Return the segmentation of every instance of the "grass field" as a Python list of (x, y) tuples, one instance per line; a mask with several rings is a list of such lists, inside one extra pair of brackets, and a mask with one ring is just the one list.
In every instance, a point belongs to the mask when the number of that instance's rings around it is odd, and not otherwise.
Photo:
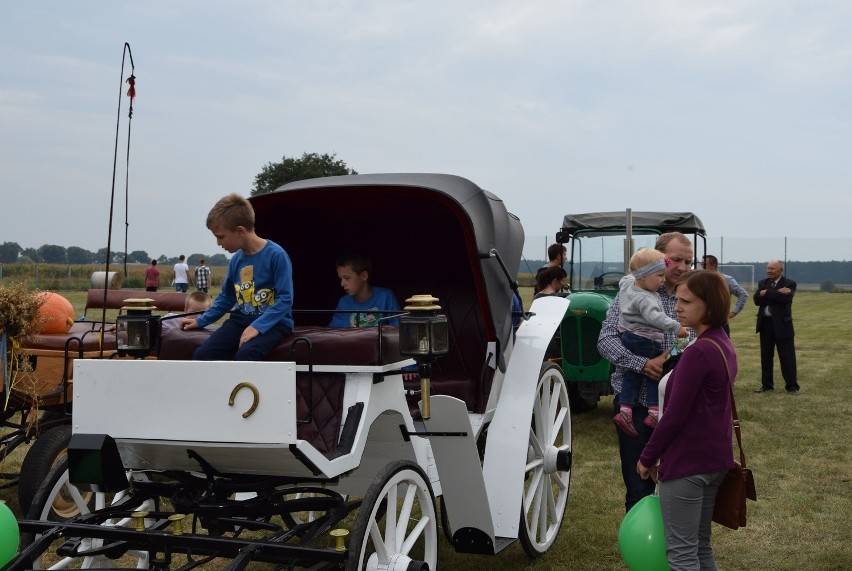
[[(849, 524), (852, 507), (852, 450), (849, 437), (852, 425), (852, 295), (800, 292), (793, 302), (801, 395), (793, 398), (780, 389), (768, 394), (755, 394), (760, 375), (758, 338), (754, 331), (754, 305), (732, 321), (732, 335), (738, 354), (740, 370), (734, 390), (743, 429), (744, 447), (757, 482), (758, 502), (749, 504), (749, 525), (737, 531), (714, 526), (713, 543), (721, 570), (840, 570), (852, 567)], [(531, 562), (517, 543), (495, 557), (459, 555), (442, 539), (440, 561), (441, 569), (624, 570), (617, 548), (617, 531), (623, 515), (623, 488), (618, 461), (615, 430), (610, 418), (611, 400), (608, 396), (594, 411), (573, 417), (574, 461), (570, 496), (562, 530), (553, 548), (542, 558)], [(17, 506), (15, 489), (2, 489), (0, 495), (14, 510)], [(66, 293), (81, 314), (83, 294)], [(1, 469), (14, 468), (25, 450), (21, 449)], [(783, 383), (776, 365), (776, 387), (783, 390)], [(528, 306), (532, 291), (523, 291)]]

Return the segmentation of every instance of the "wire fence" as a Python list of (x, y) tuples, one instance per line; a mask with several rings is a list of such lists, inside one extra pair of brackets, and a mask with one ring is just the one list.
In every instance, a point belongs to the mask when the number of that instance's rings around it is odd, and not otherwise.
[[(718, 257), (720, 270), (734, 278), (749, 291), (753, 291), (758, 281), (766, 276), (766, 264), (773, 260), (781, 260), (785, 265), (785, 274), (798, 282), (805, 289), (822, 289), (826, 291), (852, 291), (852, 237), (838, 238), (811, 238), (789, 237), (752, 238), (734, 237), (707, 237), (705, 246), (700, 242), (694, 250), (698, 262), (704, 253)], [(547, 247), (555, 241), (554, 236), (536, 235), (526, 235), (524, 257), (521, 264), (521, 272), (533, 273), (539, 268), (537, 264), (547, 259)], [(624, 263), (620, 258), (616, 260), (600, 260), (602, 261)], [(621, 256), (621, 250), (617, 249), (617, 255)]]
[[(715, 255), (721, 264), (739, 264), (743, 263), (764, 264), (772, 260), (808, 262), (813, 261), (852, 261), (852, 237), (830, 238), (774, 237), (763, 238), (745, 237), (708, 237), (706, 241), (707, 249), (706, 253)], [(553, 235), (528, 235), (525, 240), (524, 257), (530, 260), (539, 260), (546, 259), (547, 247), (555, 241)], [(698, 248), (696, 254), (704, 253)]]

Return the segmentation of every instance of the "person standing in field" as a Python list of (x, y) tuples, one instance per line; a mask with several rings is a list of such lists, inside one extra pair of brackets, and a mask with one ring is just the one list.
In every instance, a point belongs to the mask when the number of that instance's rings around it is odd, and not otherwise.
[(209, 292), (211, 271), (205, 264), (205, 259), (201, 258), (199, 261), (199, 265), (194, 269), (195, 281), (196, 290), (207, 293)]
[[(729, 319), (732, 319), (741, 312), (748, 299), (748, 294), (746, 290), (742, 288), (732, 276), (722, 273), (721, 275), (725, 280), (731, 294), (737, 297), (737, 301), (735, 306), (729, 313)], [(712, 255), (705, 255), (703, 258), (703, 266), (705, 270), (718, 272), (718, 259)], [(726, 322), (723, 328), (730, 338), (730, 326)]]
[(797, 367), (794, 340), (794, 332), (791, 308), (797, 286), (796, 282), (785, 277), (783, 263), (774, 259), (767, 264), (767, 278), (760, 281), (753, 298), (758, 308), (756, 331), (760, 336), (761, 368), (761, 387), (754, 392), (761, 393), (774, 390), (773, 374), (775, 350), (777, 346), (781, 370), (787, 393), (794, 396), (799, 394), (799, 386), (797, 382)]
[(145, 272), (145, 281), (146, 291), (156, 292), (158, 290), (159, 284), (160, 273), (157, 267), (157, 260), (152, 260), (150, 265)]
[(678, 363), (665, 382), (663, 408), (658, 424), (635, 466), (638, 476), (648, 482), (658, 482), (668, 564), (671, 571), (716, 570), (717, 566), (711, 544), (712, 518), (717, 491), (729, 469), (734, 467), (732, 439), (732, 386), (738, 370), (736, 352), (721, 326), (727, 321), (730, 308), (730, 294), (727, 285), (718, 272), (694, 271), (685, 274), (676, 284), (676, 311), (681, 324), (693, 329), (698, 339), (685, 348)]
[(176, 292), (187, 292), (188, 290), (189, 276), (188, 278), (189, 270), (188, 265), (186, 264), (184, 255), (179, 255), (179, 261), (174, 266), (174, 286)]
[[(666, 353), (652, 358), (637, 356), (623, 346), (619, 332), (620, 301), (617, 297), (609, 310), (602, 326), (597, 345), (600, 354), (614, 365), (615, 369), (610, 379), (615, 395), (613, 402), (613, 415), (620, 413), (620, 395), (625, 372), (629, 370), (646, 376), (655, 381), (661, 380)], [(628, 511), (639, 500), (654, 493), (655, 486), (652, 481), (640, 478), (636, 471), (636, 464), (653, 431), (644, 421), (648, 415), (647, 384), (642, 382), (633, 411), (633, 419), (637, 434), (636, 438), (629, 436), (620, 429), (616, 427), (623, 480), (625, 485), (625, 507)], [(689, 238), (678, 231), (659, 235), (655, 248), (663, 253), (667, 262), (664, 274), (664, 284), (657, 290), (664, 313), (672, 318), (678, 318), (675, 309), (676, 298), (675, 286), (683, 274), (692, 267), (693, 259), (693, 248)], [(674, 332), (665, 332), (663, 347), (672, 347), (676, 337)]]
[[(538, 287), (538, 279), (541, 273), (549, 268), (554, 267), (564, 268), (564, 265), (567, 259), (567, 247), (563, 244), (554, 243), (549, 246), (547, 251), (549, 260), (547, 264), (541, 267), (537, 270), (535, 278), (536, 282), (534, 285), (534, 294), (536, 294), (540, 291)], [(563, 284), (563, 290), (567, 288), (569, 284)]]

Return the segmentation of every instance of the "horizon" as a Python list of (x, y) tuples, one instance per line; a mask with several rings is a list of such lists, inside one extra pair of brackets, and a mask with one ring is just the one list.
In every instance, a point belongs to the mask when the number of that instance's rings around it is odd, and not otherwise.
[[(264, 164), (312, 152), (333, 154), (357, 172), (444, 172), (465, 177), (501, 198), (533, 237), (554, 234), (565, 212), (611, 211), (616, 209), (696, 211), (715, 236), (733, 236), (795, 236), (835, 240), (843, 259), (852, 258), (847, 219), (852, 207), (852, 168), (845, 154), (852, 132), (852, 42), (844, 24), (852, 19), (852, 3), (837, 0), (769, 9), (765, 1), (564, 3), (556, 0), (486, 0), (400, 3), (383, 0), (331, 4), (265, 0), (246, 3), (207, 1), (82, 4), (46, 0), (5, 5), (0, 51), (0, 185), (4, 198), (0, 239), (32, 247), (69, 242), (96, 252), (107, 239), (113, 165), (117, 161), (115, 214), (130, 211), (128, 249), (178, 253), (216, 251), (203, 219), (216, 199), (234, 191), (246, 195)], [(131, 139), (125, 81), (132, 70), (124, 45), (135, 63), (136, 94)], [(801, 258), (823, 257), (824, 244), (816, 243)], [(784, 250), (775, 244), (770, 257), (780, 257)]]

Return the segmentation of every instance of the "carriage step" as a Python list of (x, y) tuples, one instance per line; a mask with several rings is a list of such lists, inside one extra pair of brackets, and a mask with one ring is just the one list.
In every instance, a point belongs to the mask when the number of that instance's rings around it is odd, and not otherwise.
[(460, 529), (453, 534), (452, 542), (456, 552), (491, 555), (499, 553), (514, 542), (517, 538), (496, 537), (493, 539), (485, 532), (475, 528), (468, 527)]

